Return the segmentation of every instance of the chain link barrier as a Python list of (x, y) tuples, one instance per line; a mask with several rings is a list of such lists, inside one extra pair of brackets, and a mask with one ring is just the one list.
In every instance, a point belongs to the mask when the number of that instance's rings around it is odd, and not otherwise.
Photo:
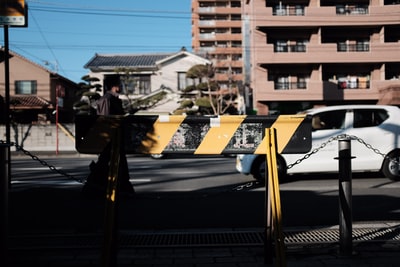
[(35, 155), (25, 149), (21, 146), (13, 142), (9, 143), (5, 142), (7, 141), (0, 140), (0, 144), (9, 144), (10, 146), (14, 146), (16, 149), (16, 151), (20, 151), (24, 153), (26, 155), (32, 158), (32, 160), (38, 161), (40, 164), (44, 166), (49, 168), (50, 170), (59, 174), (71, 180), (73, 180), (77, 182), (81, 183), (85, 182), (83, 180), (75, 177), (61, 170), (41, 159)]
[(381, 156), (385, 159), (389, 159), (390, 160), (396, 164), (398, 164), (398, 160), (389, 157), (383, 153), (378, 149), (367, 143), (362, 139), (356, 136), (352, 135), (345, 134), (341, 134), (336, 136), (330, 137), (327, 141), (323, 143), (318, 147), (314, 149), (310, 152), (306, 154), (302, 157), (298, 159), (293, 163), (288, 165), (287, 169), (293, 168), (292, 167), (299, 164), (310, 157), (314, 154), (318, 153), (320, 150), (324, 148), (330, 143), (337, 140), (342, 139), (349, 138), (347, 139), (355, 140), (364, 145), (375, 153)]
[[(375, 153), (381, 156), (385, 159), (387, 159), (391, 160), (394, 164), (399, 164), (399, 161), (393, 158), (391, 158), (383, 153), (378, 149), (373, 147), (372, 145), (367, 143), (362, 139), (356, 136), (352, 135), (345, 134), (341, 134), (339, 135), (330, 137), (327, 141), (323, 143), (319, 146), (295, 161), (294, 163), (287, 165), (287, 169), (293, 168), (292, 167), (299, 164), (303, 161), (309, 158), (314, 154), (318, 153), (319, 151), (323, 149), (330, 143), (337, 140), (342, 139), (348, 138), (352, 140), (356, 140), (357, 141), (371, 150)], [(237, 186), (232, 189), (233, 191), (237, 191), (248, 190), (260, 184), (259, 180), (254, 182), (250, 182), (242, 185)]]

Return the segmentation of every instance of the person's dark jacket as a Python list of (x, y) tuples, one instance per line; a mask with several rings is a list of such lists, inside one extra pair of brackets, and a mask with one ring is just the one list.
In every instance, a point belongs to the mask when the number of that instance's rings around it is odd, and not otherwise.
[(121, 115), (125, 114), (123, 108), (121, 99), (119, 99), (118, 94), (115, 93), (111, 91), (107, 91), (97, 102), (97, 114), (100, 115)]

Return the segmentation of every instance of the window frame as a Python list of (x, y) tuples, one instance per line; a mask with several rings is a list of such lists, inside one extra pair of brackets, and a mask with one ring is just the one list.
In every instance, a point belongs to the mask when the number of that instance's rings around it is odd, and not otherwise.
[[(36, 95), (37, 93), (37, 80), (15, 80), (14, 84), (15, 88), (15, 94), (18, 95)], [(30, 88), (25, 88), (28, 87)]]

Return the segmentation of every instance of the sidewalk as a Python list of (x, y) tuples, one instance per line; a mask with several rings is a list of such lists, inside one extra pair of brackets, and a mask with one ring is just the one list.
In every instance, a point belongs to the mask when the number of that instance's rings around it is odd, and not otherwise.
[[(239, 267), (250, 266), (286, 266), (298, 266), (302, 267), (309, 266), (325, 266), (329, 267), (346, 266), (367, 266), (374, 267), (378, 266), (393, 267), (398, 266), (400, 261), (400, 242), (376, 242), (370, 241), (366, 242), (354, 242), (352, 255), (347, 256), (341, 254), (337, 243), (313, 244), (286, 244), (285, 257), (281, 263), (275, 258), (271, 260), (264, 257), (264, 248), (261, 244), (239, 245), (184, 245), (129, 245), (129, 238), (133, 238), (134, 233), (120, 233), (121, 241), (117, 259), (118, 266), (159, 266), (228, 267), (235, 266)], [(102, 258), (102, 235), (75, 235), (47, 236), (37, 236), (33, 238), (25, 238), (25, 245), (19, 244), (20, 250), (15, 247), (10, 250), (10, 257), (9, 266), (102, 266), (104, 262)], [(166, 233), (154, 233), (151, 237), (158, 238)], [(217, 229), (212, 229), (214, 235)], [(397, 227), (397, 236), (400, 229)]]
[[(348, 256), (339, 253), (338, 226), (300, 227), (284, 228), (285, 244), (285, 259), (265, 258), (262, 227), (250, 228), (246, 227), (230, 228), (205, 226), (201, 228), (190, 227), (190, 222), (177, 222), (175, 218), (185, 218), (177, 215), (186, 212), (189, 217), (206, 203), (197, 203), (201, 198), (184, 198), (173, 195), (169, 198), (161, 198), (152, 194), (139, 192), (134, 199), (125, 199), (120, 205), (119, 232), (118, 266), (138, 266), (212, 267), (283, 266), (294, 266), (307, 267), (324, 266), (333, 267), (344, 266), (397, 267), (400, 262), (400, 222), (355, 222), (353, 226), (353, 253)], [(104, 219), (104, 199), (82, 197), (80, 184), (65, 188), (37, 187), (24, 190), (10, 190), (10, 226), (8, 248), (8, 266), (104, 266), (103, 254), (104, 232), (101, 225)], [(163, 205), (170, 206), (183, 202), (188, 207), (192, 207), (195, 211), (176, 210), (176, 214), (154, 215), (163, 211)], [(221, 202), (225, 206), (233, 201), (242, 195), (233, 195), (226, 194), (208, 200), (210, 205)], [(236, 218), (235, 224), (243, 223), (245, 218)], [(171, 228), (172, 225), (181, 226), (177, 228)], [(162, 223), (156, 221), (163, 217)]]

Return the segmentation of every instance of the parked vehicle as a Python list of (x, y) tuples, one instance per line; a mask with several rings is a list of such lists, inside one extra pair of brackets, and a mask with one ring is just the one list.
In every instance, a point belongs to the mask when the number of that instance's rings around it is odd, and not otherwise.
[[(309, 153), (304, 154), (281, 154), (277, 156), (278, 176), (283, 180), (288, 174), (305, 173), (321, 173), (338, 172), (338, 161), (334, 158), (338, 158), (338, 143), (335, 137), (346, 135), (351, 138), (351, 153), (353, 157), (351, 164), (353, 172), (381, 172), (388, 178), (392, 180), (400, 180), (400, 108), (395, 106), (375, 105), (343, 105), (325, 107), (308, 110), (303, 113), (312, 115), (312, 147)], [(265, 175), (265, 155), (246, 154), (237, 156), (236, 169), (246, 175), (250, 174), (257, 179), (263, 179)], [(300, 163), (295, 162), (302, 158)], [(310, 157), (304, 159), (306, 154)]]

